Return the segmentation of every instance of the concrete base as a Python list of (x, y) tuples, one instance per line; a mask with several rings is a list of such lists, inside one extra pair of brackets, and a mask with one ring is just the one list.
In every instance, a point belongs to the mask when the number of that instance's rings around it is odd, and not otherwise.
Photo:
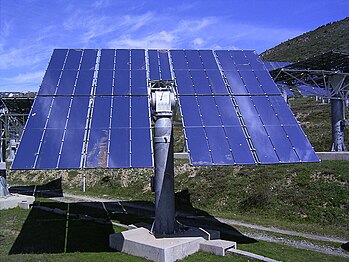
[(4, 197), (0, 197), (0, 210), (14, 208), (18, 206), (21, 208), (28, 209), (29, 209), (30, 205), (35, 201), (35, 197), (34, 196), (30, 196), (15, 194), (11, 194), (9, 195)]
[(200, 248), (200, 244), (205, 242), (205, 239), (211, 239), (213, 235), (215, 236), (219, 236), (219, 232), (214, 233), (199, 229), (190, 228), (188, 231), (171, 236), (170, 238), (155, 238), (155, 236), (151, 234), (149, 230), (144, 228), (139, 228), (119, 233), (110, 235), (109, 240), (109, 246), (114, 249), (132, 255), (145, 258), (153, 261), (164, 262), (172, 262), (186, 257), (197, 252)]
[(349, 152), (316, 152), (317, 156), (322, 160), (349, 160)]
[(217, 239), (215, 240), (207, 240), (204, 242), (200, 244), (200, 250), (204, 252), (211, 253), (220, 256), (225, 256), (227, 250), (234, 249), (238, 248), (236, 242), (229, 241)]

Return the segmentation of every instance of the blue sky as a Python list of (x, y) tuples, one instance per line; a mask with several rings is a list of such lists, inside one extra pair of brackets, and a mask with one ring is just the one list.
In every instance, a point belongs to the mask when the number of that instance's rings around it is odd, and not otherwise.
[(327, 23), (340, 20), (348, 16), (349, 0), (295, 0), (291, 1), (275, 0), (227, 0), (223, 1), (217, 0), (194, 0), (190, 1), (172, 0), (163, 1), (159, 0), (140, 1), (136, 0), (22, 0), (0, 0), (0, 91), (37, 91), (41, 82), (51, 54), (54, 48), (161, 48), (194, 49), (253, 49), (259, 53), (282, 42)]

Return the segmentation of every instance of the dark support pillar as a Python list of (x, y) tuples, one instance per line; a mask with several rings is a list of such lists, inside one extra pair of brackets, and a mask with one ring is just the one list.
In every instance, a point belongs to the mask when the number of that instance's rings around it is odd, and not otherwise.
[(175, 204), (174, 181), (174, 167), (173, 144), (173, 112), (176, 102), (174, 94), (172, 89), (173, 85), (173, 81), (160, 81), (162, 80), (153, 82), (152, 90), (151, 103), (155, 120), (154, 133), (154, 150), (155, 172), (153, 183), (153, 187), (155, 194), (155, 218), (152, 229), (153, 234), (160, 237), (174, 234), (177, 230), (177, 224), (175, 218)]
[(4, 127), (2, 122), (0, 120), (0, 197), (9, 195), (10, 194), (8, 189), (6, 177), (6, 169), (5, 154), (6, 150), (5, 143), (5, 138), (3, 137), (4, 131), (3, 127)]
[(159, 117), (155, 123), (155, 135), (154, 139), (155, 147), (155, 179), (154, 183), (155, 193), (155, 219), (153, 227), (153, 231), (156, 236), (158, 236), (174, 234), (176, 230), (175, 211), (174, 177), (173, 139), (172, 130), (172, 121), (171, 117)]
[(346, 151), (345, 140), (345, 131), (344, 108), (343, 100), (338, 96), (334, 96), (331, 100), (331, 104), (332, 124), (332, 146), (331, 151)]

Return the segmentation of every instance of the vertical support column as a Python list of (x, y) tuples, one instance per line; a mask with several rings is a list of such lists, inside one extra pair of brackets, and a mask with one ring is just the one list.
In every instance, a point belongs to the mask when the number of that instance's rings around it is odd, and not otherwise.
[(174, 234), (176, 230), (175, 211), (174, 175), (173, 141), (172, 126), (172, 121), (171, 117), (159, 117), (155, 123), (155, 135), (154, 139), (155, 147), (155, 179), (154, 183), (155, 193), (155, 219), (153, 227), (153, 233), (158, 236)]
[(175, 204), (174, 181), (174, 168), (173, 145), (173, 111), (176, 102), (174, 94), (172, 89), (173, 85), (173, 81), (163, 81), (159, 80), (152, 83), (151, 104), (153, 109), (153, 114), (155, 118), (154, 135), (154, 149), (155, 171), (155, 176), (153, 181), (153, 185), (155, 194), (155, 219), (152, 228), (152, 232), (154, 235), (159, 237), (173, 234), (177, 231), (177, 224), (175, 218)]
[(0, 197), (6, 196), (10, 194), (8, 189), (6, 177), (6, 169), (5, 154), (6, 150), (5, 145), (5, 137), (3, 137), (4, 133), (4, 125), (2, 121), (0, 121)]
[(344, 113), (344, 107), (343, 100), (338, 96), (340, 95), (337, 95), (332, 98), (331, 99), (331, 111), (332, 133), (332, 146), (331, 151), (346, 151), (345, 140), (345, 134)]

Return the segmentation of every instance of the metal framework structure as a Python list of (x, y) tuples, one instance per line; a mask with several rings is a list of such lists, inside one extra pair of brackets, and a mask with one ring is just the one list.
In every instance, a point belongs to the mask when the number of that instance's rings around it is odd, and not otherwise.
[(314, 57), (288, 65), (279, 69), (275, 69), (270, 72), (276, 82), (289, 86), (295, 86), (299, 89), (303, 86), (309, 87), (318, 96), (329, 99), (331, 101), (332, 123), (332, 146), (331, 151), (345, 151), (347, 150), (344, 139), (345, 125), (348, 125), (345, 115), (345, 103), (348, 99), (349, 91), (349, 54), (340, 52), (330, 51)]
[(32, 105), (36, 94), (33, 92), (0, 92), (0, 196), (3, 196), (9, 194), (6, 183), (6, 161), (11, 162), (14, 158), (17, 147)]

